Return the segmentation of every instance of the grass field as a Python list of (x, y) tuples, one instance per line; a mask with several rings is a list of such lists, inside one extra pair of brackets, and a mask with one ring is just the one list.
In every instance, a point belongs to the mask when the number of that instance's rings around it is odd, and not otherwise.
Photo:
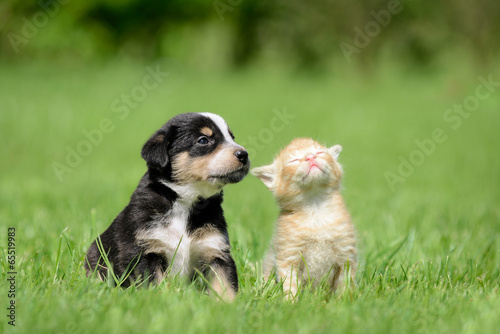
[[(500, 86), (484, 86), (483, 80), (500, 81), (500, 71), (471, 70), (460, 64), (422, 73), (388, 65), (366, 74), (344, 68), (331, 75), (285, 74), (276, 70), (256, 68), (231, 74), (193, 73), (174, 63), (160, 63), (160, 69), (170, 75), (157, 75), (155, 89), (151, 75), (157, 64), (124, 63), (83, 67), (70, 65), (0, 64), (0, 111), (1, 161), (0, 170), (1, 268), (1, 333), (369, 333), (497, 333), (500, 325), (500, 153)], [(146, 168), (139, 151), (148, 136), (175, 114), (188, 111), (210, 111), (225, 116), (237, 139), (249, 149), (253, 167), (265, 164), (294, 137), (309, 136), (329, 145), (342, 144), (341, 161), (345, 170), (344, 195), (358, 232), (361, 261), (356, 288), (331, 296), (322, 291), (303, 290), (298, 303), (287, 303), (279, 286), (264, 284), (258, 277), (260, 262), (271, 237), (278, 209), (271, 195), (257, 179), (249, 175), (243, 182), (226, 187), (224, 207), (240, 281), (240, 294), (233, 304), (224, 304), (202, 293), (200, 283), (186, 284), (173, 279), (149, 289), (119, 289), (85, 278), (83, 258), (92, 240), (105, 229), (126, 204)], [(7, 243), (8, 227), (15, 227), (15, 298), (9, 298)], [(9, 301), (15, 300), (15, 329), (8, 324)]]

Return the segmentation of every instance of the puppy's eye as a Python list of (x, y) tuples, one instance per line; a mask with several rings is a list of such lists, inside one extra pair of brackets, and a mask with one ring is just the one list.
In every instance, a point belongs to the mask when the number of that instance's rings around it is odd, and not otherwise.
[(320, 151), (315, 154), (319, 155), (325, 153), (324, 151)]
[(299, 162), (301, 160), (299, 159), (294, 159), (289, 161), (288, 160), (287, 165)]
[(201, 145), (205, 145), (209, 144), (209, 142), (208, 138), (203, 136), (204, 137), (200, 137), (197, 142), (197, 143)]

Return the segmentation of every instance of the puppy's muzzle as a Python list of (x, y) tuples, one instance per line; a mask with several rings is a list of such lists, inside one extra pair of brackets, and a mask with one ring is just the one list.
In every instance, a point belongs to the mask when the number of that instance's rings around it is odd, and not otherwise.
[[(250, 162), (249, 158), (248, 153), (243, 147), (239, 146), (232, 153), (233, 155), (233, 159), (236, 158), (237, 162), (233, 162), (231, 168), (225, 170), (220, 172), (216, 172), (210, 175), (210, 179), (216, 182), (220, 182), (224, 184), (233, 183), (237, 183), (243, 180), (244, 177), (248, 174), (250, 167)], [(219, 167), (223, 164), (219, 161)]]

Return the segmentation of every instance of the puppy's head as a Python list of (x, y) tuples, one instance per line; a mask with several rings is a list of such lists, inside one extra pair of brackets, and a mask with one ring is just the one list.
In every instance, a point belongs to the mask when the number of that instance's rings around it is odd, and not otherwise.
[(234, 137), (223, 118), (217, 115), (209, 113), (186, 113), (174, 117), (153, 135), (145, 144), (142, 150), (142, 157), (146, 160), (148, 167), (162, 174), (169, 182), (179, 185), (190, 185), (194, 184), (219, 190), (226, 184), (239, 182), (247, 175), (250, 165), (247, 151), (234, 141)]

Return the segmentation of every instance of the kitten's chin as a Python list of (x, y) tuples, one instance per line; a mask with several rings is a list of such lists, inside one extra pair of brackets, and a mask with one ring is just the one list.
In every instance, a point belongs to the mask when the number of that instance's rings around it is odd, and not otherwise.
[(299, 184), (303, 187), (301, 188), (308, 187), (313, 187), (318, 186), (327, 185), (330, 183), (330, 179), (329, 175), (318, 168), (312, 168), (308, 173), (301, 177)]

